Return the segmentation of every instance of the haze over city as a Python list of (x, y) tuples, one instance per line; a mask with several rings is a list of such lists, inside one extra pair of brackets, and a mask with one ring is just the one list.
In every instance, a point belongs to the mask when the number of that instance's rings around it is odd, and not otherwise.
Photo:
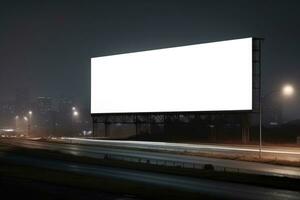
[[(299, 52), (299, 38), (298, 1), (227, 1), (223, 2), (213, 1), (190, 1), (186, 2), (174, 1), (131, 1), (127, 2), (109, 1), (47, 1), (43, 2), (30, 0), (25, 2), (6, 1), (2, 2), (0, 10), (0, 22), (2, 29), (0, 36), (0, 64), (1, 70), (0, 79), (1, 101), (14, 100), (16, 88), (29, 88), (32, 99), (39, 96), (46, 96), (54, 98), (65, 96), (80, 103), (88, 110), (90, 105), (90, 58), (99, 56), (176, 46), (252, 36), (264, 38), (263, 49), (262, 72), (264, 89), (264, 93), (275, 89), (286, 83), (293, 83), (296, 87), (300, 84), (298, 78), (300, 74), (298, 57), (296, 52)], [(299, 99), (295, 97), (284, 104), (284, 115), (286, 121), (300, 118)]]
[(134, 0), (121, 1), (113, 0), (43, 0), (2, 0), (0, 9), (0, 199), (62, 199), (83, 200), (87, 199), (116, 200), (168, 199), (172, 200), (195, 199), (299, 200), (300, 195), (300, 45), (300, 1), (292, 0), (187, 0), (183, 1), (169, 0), (152, 1)]

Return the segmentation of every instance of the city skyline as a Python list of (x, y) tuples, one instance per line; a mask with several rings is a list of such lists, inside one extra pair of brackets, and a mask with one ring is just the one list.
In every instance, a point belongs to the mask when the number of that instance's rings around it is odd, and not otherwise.
[[(134, 1), (123, 3), (94, 1), (84, 2), (49, 2), (27, 1), (16, 4), (7, 1), (0, 7), (1, 15), (0, 23), (5, 31), (0, 33), (0, 64), (2, 72), (0, 78), (1, 100), (8, 100), (13, 98), (14, 90), (21, 85), (31, 89), (33, 96), (57, 96), (64, 94), (79, 101), (88, 108), (90, 104), (90, 57), (153, 49), (222, 40), (253, 36), (265, 38), (263, 46), (262, 71), (263, 92), (267, 93), (286, 83), (291, 83), (297, 88), (300, 84), (298, 78), (300, 76), (299, 63), (295, 52), (299, 52), (299, 20), (297, 20), (299, 1), (291, 1), (287, 3), (281, 1), (235, 1), (225, 2), (203, 1), (199, 2), (193, 1), (186, 3), (173, 1), (153, 2)], [(283, 108), (283, 115), (288, 119), (300, 119), (299, 98), (296, 91), (295, 97), (287, 102)]]
[[(4, 102), (0, 102), (0, 128), (12, 129), (21, 134), (26, 135), (31, 131), (31, 136), (38, 136), (61, 135), (65, 134), (66, 135), (78, 134), (84, 131), (86, 132), (91, 131), (91, 120), (89, 110), (74, 100), (64, 97), (55, 97), (43, 96), (31, 97), (29, 90), (23, 89), (16, 90), (15, 99)], [(30, 131), (27, 128), (30, 123)], [(76, 130), (74, 129), (76, 124)]]
[(174, 200), (223, 199), (259, 200), (270, 199), (300, 199), (300, 59), (298, 55), (300, 51), (300, 0), (150, 0), (87, 0), (2, 0), (0, 9), (0, 199), (66, 199), (79, 200), (92, 199), (115, 200), (170, 199)]

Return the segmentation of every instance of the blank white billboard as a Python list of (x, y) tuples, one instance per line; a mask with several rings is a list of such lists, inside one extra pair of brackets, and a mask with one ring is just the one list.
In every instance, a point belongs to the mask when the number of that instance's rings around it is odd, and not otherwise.
[(116, 113), (136, 113), (159, 112), (180, 112), (203, 111), (229, 111), (252, 110), (252, 38), (239, 39), (178, 47), (123, 54), (92, 58), (91, 62), (91, 114)]

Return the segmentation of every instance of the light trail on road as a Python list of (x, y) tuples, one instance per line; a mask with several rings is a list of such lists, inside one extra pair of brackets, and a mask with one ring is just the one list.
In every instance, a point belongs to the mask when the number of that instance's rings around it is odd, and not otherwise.
[[(231, 147), (223, 145), (200, 144), (192, 144), (178, 143), (160, 142), (144, 141), (140, 141), (108, 140), (97, 140), (93, 139), (77, 138), (71, 138), (63, 137), (60, 139), (65, 140), (80, 141), (85, 142), (89, 142), (103, 144), (109, 144), (127, 146), (131, 147), (130, 146), (142, 148), (153, 147), (158, 148), (162, 148), (167, 150), (170, 148), (182, 148), (186, 150), (192, 149), (197, 149), (201, 150), (202, 149), (221, 150), (238, 151), (255, 152), (259, 152), (259, 149), (257, 147), (253, 146), (245, 148), (246, 147), (237, 147), (231, 146)], [(300, 157), (300, 148), (286, 147), (275, 147), (267, 146), (262, 149), (262, 152), (267, 153), (289, 154), (299, 155)], [(293, 149), (293, 151), (289, 150), (281, 150), (277, 148), (289, 149)], [(274, 150), (271, 149), (273, 148)]]
[(179, 154), (170, 153), (166, 152), (159, 152), (149, 151), (137, 149), (127, 148), (123, 148), (119, 146), (103, 145), (104, 146), (72, 144), (50, 142), (46, 142), (26, 140), (4, 140), (12, 145), (20, 146), (28, 148), (44, 149), (58, 151), (63, 153), (70, 154), (78, 156), (83, 156), (102, 159), (106, 155), (114, 156), (114, 158), (118, 159), (132, 161), (131, 157), (132, 158), (147, 160), (153, 163), (158, 162), (162, 164), (173, 163), (178, 164), (182, 166), (182, 163), (187, 164), (191, 166), (195, 165), (199, 165), (212, 164), (215, 168), (219, 168), (222, 170), (232, 170), (246, 173), (266, 175), (277, 176), (283, 176), (295, 178), (300, 178), (300, 167), (292, 167), (286, 166), (244, 161), (226, 159), (212, 158)]
[(100, 178), (105, 177), (111, 178), (115, 180), (123, 180), (137, 182), (142, 189), (144, 184), (149, 184), (153, 186), (172, 188), (183, 191), (197, 193), (201, 198), (201, 194), (208, 195), (213, 198), (228, 199), (246, 199), (250, 200), (265, 199), (279, 200), (283, 199), (292, 200), (296, 200), (300, 196), (300, 192), (254, 186), (232, 183), (195, 178), (150, 172), (146, 172), (142, 171), (100, 166), (82, 164), (66, 162), (67, 161), (43, 159), (28, 156), (24, 156), (9, 154), (0, 155), (0, 159), (16, 163), (22, 165), (38, 167), (42, 168), (76, 173), (78, 174), (95, 176)]

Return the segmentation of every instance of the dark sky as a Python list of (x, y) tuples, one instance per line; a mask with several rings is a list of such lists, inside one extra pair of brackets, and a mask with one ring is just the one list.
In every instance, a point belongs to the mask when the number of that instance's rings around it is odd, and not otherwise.
[[(54, 96), (64, 95), (74, 97), (88, 106), (90, 101), (90, 58), (97, 56), (174, 46), (245, 37), (262, 37), (266, 39), (263, 46), (263, 77), (264, 91), (268, 91), (278, 88), (282, 83), (290, 82), (300, 87), (300, 57), (300, 1), (292, 1), (284, 0), (280, 1), (262, 0), (253, 1), (239, 0), (224, 0), (190, 1), (186, 0), (178, 1), (140, 1), (89, 0), (75, 1), (52, 0), (46, 1), (1, 1), (0, 8), (0, 82), (1, 100), (12, 99), (15, 93), (15, 89), (21, 87), (29, 87), (33, 96), (41, 95)], [(288, 101), (285, 106), (286, 117), (300, 117), (300, 113), (298, 104), (300, 97), (296, 97)]]

